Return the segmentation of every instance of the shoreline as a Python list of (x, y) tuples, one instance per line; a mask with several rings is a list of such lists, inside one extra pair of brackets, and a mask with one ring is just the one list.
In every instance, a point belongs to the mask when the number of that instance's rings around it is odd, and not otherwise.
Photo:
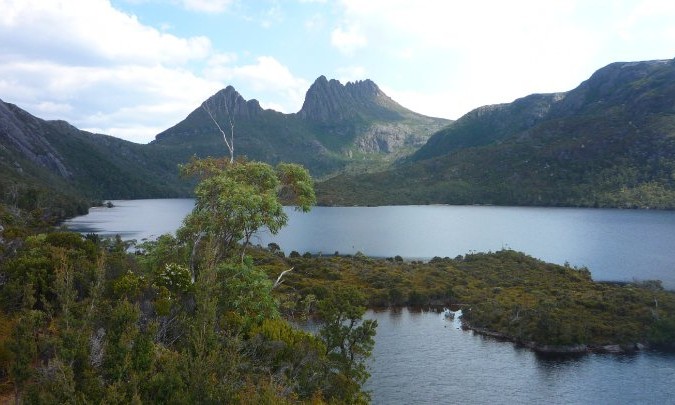
[[(623, 344), (614, 343), (602, 344), (593, 344), (583, 343), (564, 345), (543, 344), (533, 341), (524, 341), (504, 333), (492, 330), (487, 328), (475, 327), (465, 320), (460, 319), (462, 330), (467, 331), (471, 331), (475, 335), (485, 336), (503, 342), (509, 342), (513, 344), (517, 347), (525, 348), (530, 350), (537, 354), (554, 356), (559, 355), (583, 355), (595, 353), (598, 354), (626, 354), (649, 350), (652, 348), (646, 343), (642, 342), (638, 342)], [(409, 310), (420, 311), (430, 311), (441, 313), (443, 308), (463, 307), (467, 304), (447, 304), (443, 305), (431, 304), (425, 307), (407, 306), (371, 307), (367, 308), (374, 311), (399, 310), (405, 308)]]
[(466, 322), (462, 321), (462, 328), (465, 330), (470, 330), (475, 334), (490, 337), (502, 341), (508, 341), (519, 347), (527, 348), (538, 354), (547, 355), (581, 355), (594, 353), (605, 354), (625, 354), (648, 350), (649, 346), (645, 343), (615, 344), (596, 345), (583, 343), (567, 345), (558, 345), (542, 344), (532, 341), (523, 341), (503, 333), (484, 328), (473, 327)]

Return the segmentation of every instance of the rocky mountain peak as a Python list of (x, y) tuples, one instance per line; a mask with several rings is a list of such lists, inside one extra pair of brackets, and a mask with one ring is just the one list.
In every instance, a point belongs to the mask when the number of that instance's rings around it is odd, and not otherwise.
[(367, 116), (375, 118), (385, 116), (390, 119), (395, 118), (399, 115), (396, 110), (402, 108), (381, 91), (379, 87), (370, 79), (349, 82), (344, 86), (340, 81), (333, 79), (329, 80), (322, 74), (312, 85), (307, 92), (303, 105), (298, 114), (301, 118), (312, 121), (325, 122), (332, 122)]
[(212, 113), (215, 116), (226, 116), (230, 114), (234, 117), (242, 117), (251, 118), (255, 116), (263, 110), (258, 101), (254, 99), (247, 101), (231, 85), (219, 91), (204, 102), (202, 106)]

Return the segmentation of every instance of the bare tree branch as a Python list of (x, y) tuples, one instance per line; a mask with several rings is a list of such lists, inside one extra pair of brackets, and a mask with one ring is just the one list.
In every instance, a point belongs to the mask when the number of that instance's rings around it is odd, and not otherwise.
[(279, 275), (272, 288), (273, 289), (277, 287), (283, 283), (283, 281), (282, 279), (285, 274), (293, 270), (295, 268), (293, 267), (289, 269), (284, 271)]
[(230, 137), (229, 142), (227, 135), (218, 123), (210, 110), (207, 106), (206, 102), (202, 103), (202, 107), (207, 113), (222, 135), (230, 154), (230, 163), (234, 163), (234, 122), (227, 106), (227, 102), (225, 99), (225, 112), (227, 113), (228, 119), (230, 126)]

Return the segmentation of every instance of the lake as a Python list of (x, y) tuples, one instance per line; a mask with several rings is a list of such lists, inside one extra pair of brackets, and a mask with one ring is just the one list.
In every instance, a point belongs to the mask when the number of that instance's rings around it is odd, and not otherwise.
[[(595, 280), (623, 281), (661, 279), (666, 288), (675, 290), (675, 211), (652, 211), (595, 209), (475, 206), (390, 206), (386, 207), (316, 207), (306, 215), (288, 208), (289, 224), (275, 236), (264, 232), (253, 238), (253, 243), (265, 246), (271, 242), (278, 243), (287, 254), (292, 251), (329, 254), (353, 254), (359, 251), (372, 257), (391, 257), (398, 255), (408, 259), (429, 259), (435, 256), (452, 257), (471, 252), (484, 252), (510, 248), (553, 263), (588, 267)], [(106, 235), (120, 234), (123, 238), (141, 240), (174, 231), (193, 206), (193, 199), (146, 200), (113, 201), (114, 208), (91, 208), (90, 214), (67, 221), (66, 225), (79, 232), (96, 232)]]
[[(473, 251), (485, 251), (511, 248), (548, 261), (589, 267), (595, 279), (608, 280), (661, 279), (668, 288), (675, 288), (675, 212), (544, 208), (424, 206), (401, 207), (317, 208), (307, 215), (289, 210), (289, 225), (276, 236), (261, 233), (254, 242), (264, 245), (274, 240), (286, 251), (354, 254), (359, 251), (372, 256), (401, 256), (412, 259), (426, 259), (436, 256), (454, 256)], [(369, 363), (371, 377), (364, 387), (372, 392), (373, 404), (515, 404), (528, 403), (573, 404), (673, 404), (673, 383), (675, 379), (675, 355), (648, 351), (621, 355), (594, 354), (568, 357), (548, 358), (514, 345), (461, 330), (457, 321), (448, 320), (439, 312), (402, 310), (368, 311), (366, 317), (378, 320), (375, 349)], [(115, 208), (93, 208), (89, 215), (66, 221), (72, 230), (110, 235), (120, 234), (123, 238), (141, 240), (174, 231), (194, 205), (191, 199), (114, 201)]]
[(674, 404), (673, 383), (675, 379), (675, 355), (652, 352), (644, 352), (626, 355), (591, 354), (582, 356), (550, 358), (542, 357), (527, 349), (461, 330), (457, 321), (449, 321), (440, 313), (403, 309), (398, 311), (367, 312), (367, 317), (378, 321), (376, 343), (371, 361), (371, 377), (364, 388), (371, 390), (373, 402), (379, 404)]

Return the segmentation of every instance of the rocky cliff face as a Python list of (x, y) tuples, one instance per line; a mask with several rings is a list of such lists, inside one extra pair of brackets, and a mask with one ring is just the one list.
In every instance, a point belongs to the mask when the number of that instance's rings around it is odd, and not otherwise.
[(404, 110), (379, 89), (377, 85), (370, 80), (351, 82), (344, 85), (337, 80), (327, 80), (325, 76), (320, 76), (307, 91), (304, 103), (298, 114), (302, 119), (318, 122), (336, 122), (357, 119), (357, 118), (368, 119), (400, 120), (404, 118), (399, 110)]
[(450, 121), (421, 115), (404, 108), (389, 97), (371, 80), (349, 82), (344, 85), (336, 80), (329, 80), (324, 76), (320, 76), (307, 91), (306, 97), (298, 116), (305, 121), (314, 124), (318, 130), (335, 139), (341, 140), (343, 152), (350, 154), (354, 151), (368, 154), (375, 153), (396, 155), (410, 151), (423, 145), (431, 134), (450, 123)]
[(230, 119), (235, 128), (235, 154), (270, 162), (289, 161), (301, 163), (313, 170), (314, 175), (323, 175), (350, 164), (353, 154), (378, 154), (393, 158), (409, 153), (424, 143), (432, 133), (449, 124), (449, 120), (424, 116), (410, 111), (393, 101), (371, 79), (344, 84), (321, 75), (310, 87), (301, 110), (295, 114), (284, 114), (270, 110), (263, 110), (256, 100), (247, 101), (231, 86), (214, 94), (184, 120), (173, 127), (157, 135), (153, 144), (160, 146), (180, 147), (192, 155), (217, 154), (222, 153), (223, 147), (222, 135), (217, 126), (229, 134)]
[(227, 86), (225, 89), (221, 90), (209, 98), (202, 104), (202, 108), (208, 109), (215, 117), (226, 116), (228, 113), (232, 115), (232, 118), (243, 117), (251, 119), (263, 111), (258, 101), (254, 99), (247, 101), (231, 86)]
[[(72, 173), (67, 169), (63, 159), (55, 148), (45, 139), (45, 134), (51, 130), (50, 123), (39, 119), (20, 109), (14, 105), (5, 103), (0, 100), (0, 148), (17, 158), (23, 158), (36, 165), (44, 168), (64, 178), (71, 177)], [(17, 159), (10, 163), (18, 170), (22, 170), (21, 165)]]

